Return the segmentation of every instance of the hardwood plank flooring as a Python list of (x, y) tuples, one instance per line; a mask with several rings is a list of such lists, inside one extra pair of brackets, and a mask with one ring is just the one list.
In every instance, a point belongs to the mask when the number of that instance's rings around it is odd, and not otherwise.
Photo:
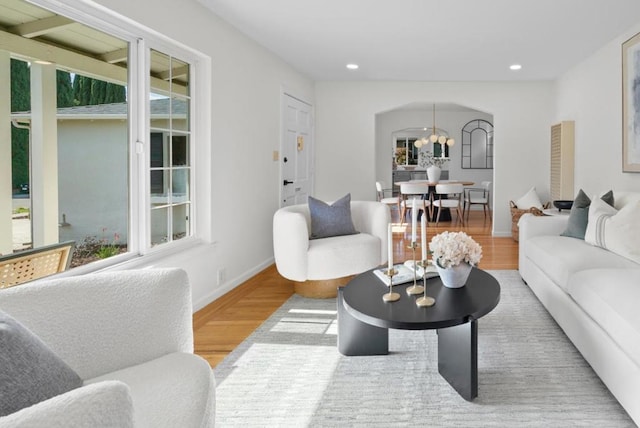
[[(293, 282), (281, 277), (272, 265), (196, 313), (193, 318), (194, 328), (195, 352), (207, 360), (213, 368), (286, 301), (293, 293)], [(518, 269), (518, 244), (511, 238), (496, 238), (491, 236), (491, 220), (484, 218), (482, 211), (472, 211), (468, 224), (463, 225), (456, 221), (455, 214), (452, 222), (429, 223), (427, 230), (428, 238), (443, 231), (464, 231), (475, 239), (482, 246), (483, 254), (479, 267), (486, 270), (495, 270)], [(393, 223), (394, 260), (400, 262), (411, 258), (411, 250), (407, 248), (411, 238), (411, 223)], [(393, 219), (397, 222), (397, 214), (392, 212)]]

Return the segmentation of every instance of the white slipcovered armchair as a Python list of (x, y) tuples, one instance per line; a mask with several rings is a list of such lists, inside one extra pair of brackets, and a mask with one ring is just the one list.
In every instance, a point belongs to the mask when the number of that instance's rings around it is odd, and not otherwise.
[(215, 382), (212, 371), (207, 361), (193, 353), (193, 339), (191, 290), (186, 273), (178, 269), (150, 269), (111, 272), (40, 281), (0, 290), (0, 309), (29, 329), (80, 376), (83, 382), (80, 387), (37, 403), (0, 418), (0, 427), (213, 427), (215, 411)]
[(337, 287), (346, 283), (352, 276), (386, 263), (388, 251), (388, 225), (390, 221), (390, 209), (385, 203), (371, 201), (351, 201), (351, 214), (353, 223), (358, 234), (315, 239), (310, 239), (311, 222), (308, 204), (303, 204), (280, 208), (274, 215), (273, 224), (274, 255), (277, 269), (283, 277), (295, 281), (295, 289), (298, 294), (309, 297), (334, 297), (337, 293)]

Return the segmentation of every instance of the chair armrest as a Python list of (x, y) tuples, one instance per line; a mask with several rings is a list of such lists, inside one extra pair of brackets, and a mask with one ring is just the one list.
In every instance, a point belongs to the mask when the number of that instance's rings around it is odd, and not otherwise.
[(98, 426), (108, 428), (133, 428), (134, 422), (132, 401), (128, 386), (118, 381), (106, 381), (78, 388), (36, 404), (4, 417), (0, 417), (0, 427), (9, 428), (27, 427), (32, 428), (93, 427)]
[(352, 219), (356, 229), (360, 232), (369, 234), (378, 237), (381, 242), (380, 264), (386, 263), (388, 254), (388, 225), (391, 220), (389, 206), (383, 203), (368, 201), (351, 201)]
[(482, 193), (484, 197), (485, 194), (486, 196), (487, 190), (488, 189), (482, 188), (477, 188), (469, 187), (465, 187), (464, 190), (465, 198), (469, 198), (471, 193), (473, 192), (478, 193)]
[(519, 231), (519, 242), (522, 242), (535, 236), (548, 235), (559, 235), (566, 229), (568, 222), (568, 216), (536, 216), (528, 213), (523, 215), (518, 221)]
[(186, 273), (179, 269), (149, 269), (141, 270), (117, 271), (38, 281), (0, 291), (0, 308), (21, 322), (43, 340), (56, 354), (76, 371), (82, 379), (87, 379), (147, 361), (172, 352), (193, 352), (193, 337), (191, 291)]
[(280, 209), (274, 214), (273, 223), (273, 234), (274, 256), (275, 262), (279, 273), (285, 278), (296, 281), (307, 281), (308, 265), (307, 254), (309, 247), (309, 237), (310, 233), (306, 218), (302, 213), (285, 209)]

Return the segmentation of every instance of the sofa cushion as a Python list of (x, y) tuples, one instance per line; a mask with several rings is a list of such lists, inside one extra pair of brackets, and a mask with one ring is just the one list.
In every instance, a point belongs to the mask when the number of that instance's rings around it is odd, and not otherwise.
[(361, 233), (357, 235), (341, 236), (309, 241), (307, 277), (310, 280), (317, 280), (334, 279), (362, 272), (380, 265), (381, 243), (380, 238), (366, 233)]
[(569, 278), (574, 273), (585, 269), (604, 268), (637, 269), (639, 265), (614, 253), (601, 248), (590, 245), (581, 240), (568, 237), (547, 235), (534, 237), (525, 241), (523, 247), (524, 255), (544, 271), (556, 284), (566, 291)]
[[(567, 227), (561, 236), (567, 236), (579, 239), (584, 239), (587, 227), (589, 214), (589, 208), (591, 204), (591, 199), (580, 189), (573, 203), (569, 216)], [(612, 206), (614, 205), (613, 191), (609, 191), (599, 198)]]
[(348, 194), (331, 204), (327, 203), (309, 196), (308, 202), (311, 224), (311, 228), (310, 239), (317, 239), (336, 236), (357, 234), (358, 233), (353, 224), (350, 205), (351, 195)]
[(82, 386), (82, 379), (42, 341), (27, 328), (5, 312), (0, 311), (0, 417), (13, 413), (21, 409)]
[(619, 211), (605, 204), (601, 201), (594, 201), (589, 211), (589, 222), (585, 236), (585, 241), (589, 243), (609, 250), (619, 255), (640, 264), (640, 220), (640, 200), (626, 205)]
[(160, 428), (165, 427), (202, 427), (203, 417), (208, 418), (210, 413), (215, 410), (207, 407), (214, 401), (212, 396), (215, 392), (215, 383), (212, 370), (206, 360), (194, 354), (175, 352), (151, 361), (87, 380), (85, 384), (91, 384), (109, 380), (117, 380), (123, 382), (129, 387), (134, 409), (135, 426)]
[(638, 317), (638, 305), (640, 301), (640, 289), (638, 281), (640, 277), (640, 268), (636, 269), (591, 269), (576, 273), (569, 281), (568, 288), (569, 294), (584, 311), (600, 325), (635, 363), (640, 365), (640, 317)]

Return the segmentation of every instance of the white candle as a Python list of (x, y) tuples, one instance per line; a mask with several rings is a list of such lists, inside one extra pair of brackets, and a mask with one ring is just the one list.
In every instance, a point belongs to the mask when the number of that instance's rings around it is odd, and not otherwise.
[(393, 250), (392, 229), (392, 225), (393, 224), (389, 223), (388, 228), (388, 268), (390, 272), (393, 268)]
[(411, 242), (413, 243), (417, 242), (416, 236), (417, 220), (417, 211), (416, 198), (412, 199), (412, 235)]
[(423, 261), (427, 260), (427, 235), (426, 231), (427, 227), (426, 217), (426, 213), (423, 213), (422, 217), (421, 218), (421, 235), (422, 255), (422, 259)]

